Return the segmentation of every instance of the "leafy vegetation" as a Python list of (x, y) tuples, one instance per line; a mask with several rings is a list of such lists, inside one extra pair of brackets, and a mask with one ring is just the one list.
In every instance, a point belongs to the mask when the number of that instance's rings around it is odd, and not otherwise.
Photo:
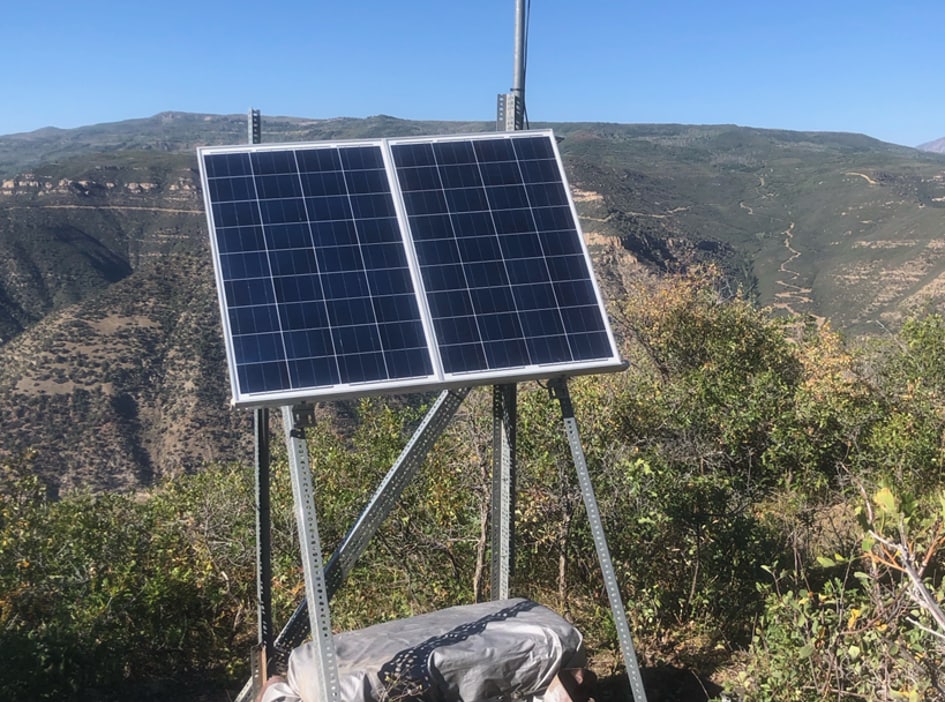
[(50, 501), (26, 462), (4, 466), (4, 493), (0, 513), (0, 647), (5, 653), (0, 662), (0, 688), (6, 698), (35, 699), (87, 698), (99, 689), (116, 693), (127, 680), (208, 674), (220, 684), (245, 649), (248, 589), (253, 580), (247, 569), (252, 543), (251, 523), (241, 522), (248, 496), (238, 473), (219, 469), (172, 486), (143, 502), (131, 496), (109, 495)]
[[(621, 374), (575, 379), (571, 388), (619, 579), (644, 664), (683, 666), (749, 700), (945, 699), (945, 631), (943, 566), (945, 487), (941, 472), (945, 423), (945, 318), (935, 315), (910, 320), (897, 335), (852, 348), (827, 327), (773, 319), (740, 297), (723, 297), (709, 274), (642, 285), (614, 314), (631, 368)], [(220, 464), (138, 494), (49, 498), (25, 455), (4, 464), (0, 487), (0, 695), (23, 699), (107, 699), (142, 693), (144, 683), (202, 689), (240, 686), (255, 633), (252, 469)], [(333, 623), (342, 630), (488, 596), (485, 569), (491, 433), (488, 391), (476, 391), (467, 401), (332, 605)], [(549, 603), (575, 620), (588, 636), (598, 667), (611, 665), (617, 645), (558, 414), (545, 389), (531, 385), (520, 390), (516, 592)], [(308, 432), (323, 540), (331, 549), (340, 539), (422, 415), (423, 404), (362, 401), (354, 424), (322, 421)], [(277, 447), (274, 510), (276, 621), (284, 621), (303, 591), (285, 462)]]

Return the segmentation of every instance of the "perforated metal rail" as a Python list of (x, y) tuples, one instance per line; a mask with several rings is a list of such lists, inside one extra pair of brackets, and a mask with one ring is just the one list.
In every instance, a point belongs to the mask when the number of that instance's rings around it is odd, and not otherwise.
[(553, 395), (560, 403), (565, 431), (572, 455), (594, 543), (601, 569), (631, 689), (635, 702), (646, 702), (646, 696), (619, 588), (606, 539), (598, 506), (590, 477), (566, 380), (562, 379), (550, 382), (549, 386)]
[(304, 432), (296, 427), (295, 415), (291, 406), (282, 407), (283, 420), (289, 454), (289, 464), (298, 532), (302, 554), (302, 562), (307, 602), (309, 603), (309, 625), (317, 654), (314, 658), (316, 669), (312, 678), (319, 687), (317, 699), (323, 702), (340, 702), (340, 682), (330, 622), (329, 599), (322, 562), (322, 550), (318, 531), (311, 472)]

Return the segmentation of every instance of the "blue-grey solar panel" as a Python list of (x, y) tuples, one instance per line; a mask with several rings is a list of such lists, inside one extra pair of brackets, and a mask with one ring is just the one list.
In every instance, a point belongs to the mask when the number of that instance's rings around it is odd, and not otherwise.
[(421, 143), (393, 143), (391, 148), (445, 373), (450, 374), (605, 359), (614, 353), (560, 168), (549, 135)]
[(235, 403), (243, 404), (492, 382), (619, 368), (620, 361), (604, 314), (551, 131), (313, 144), (204, 148), (199, 150)]
[(433, 368), (380, 147), (376, 145), (206, 154), (203, 161), (211, 206), (222, 293), (238, 396), (298, 391), (306, 392), (358, 384), (431, 376)]

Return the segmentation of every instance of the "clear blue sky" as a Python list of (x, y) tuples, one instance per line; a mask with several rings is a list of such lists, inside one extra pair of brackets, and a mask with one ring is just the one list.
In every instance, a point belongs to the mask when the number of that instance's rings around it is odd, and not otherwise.
[[(165, 110), (229, 114), (256, 107), (265, 114), (320, 118), (387, 114), (410, 119), (493, 120), (496, 94), (511, 88), (514, 0), (267, 0), (162, 0), (154, 2), (49, 0), (37, 3), (8, 0), (0, 14), (0, 135), (28, 131), (46, 126), (71, 127), (149, 116)], [(532, 0), (526, 93), (529, 116), (534, 121), (730, 123), (757, 127), (860, 132), (887, 141), (911, 146), (945, 136), (945, 93), (942, 89), (945, 4), (942, 0), (796, 0), (787, 3), (764, 0), (580, 0)]]

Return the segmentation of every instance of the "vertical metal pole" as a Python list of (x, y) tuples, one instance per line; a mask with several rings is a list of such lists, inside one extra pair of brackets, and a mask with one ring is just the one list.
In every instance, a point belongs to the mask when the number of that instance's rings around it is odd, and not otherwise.
[(511, 91), (512, 99), (512, 107), (515, 111), (515, 130), (524, 129), (525, 80), (526, 70), (526, 0), (516, 0), (515, 7), (515, 31), (513, 83)]
[(317, 702), (340, 702), (340, 680), (330, 622), (329, 599), (323, 569), (322, 552), (318, 530), (308, 449), (301, 423), (297, 421), (292, 407), (284, 406), (282, 410), (301, 554), (312, 641), (315, 650), (313, 674), (301, 681), (303, 689), (297, 691), (302, 699)]
[(639, 667), (633, 645), (626, 615), (605, 535), (599, 510), (590, 477), (566, 380), (557, 378), (549, 383), (552, 394), (560, 403), (566, 436), (571, 450), (583, 499), (604, 581), (631, 689), (635, 702), (646, 702), (645, 692)]
[(271, 661), (273, 652), (272, 595), (271, 533), (269, 421), (269, 409), (257, 409), (254, 414), (255, 448), (255, 462), (257, 570), (257, 608), (258, 642), (265, 654), (265, 661)]
[[(273, 656), (272, 591), (270, 478), (269, 412), (266, 407), (254, 410), (256, 525), (257, 591), (257, 621), (258, 645), (255, 652), (258, 658), (253, 661), (254, 675), (257, 685), (264, 684), (268, 676), (268, 666)], [(251, 109), (248, 114), (248, 141), (253, 145), (261, 142), (261, 118), (259, 110)]]
[[(515, 427), (517, 420), (517, 384), (493, 386), (493, 477), (491, 511), (491, 578), (493, 599), (507, 599), (510, 595), (510, 582), (514, 561), (514, 502), (516, 487), (516, 464)], [(504, 110), (514, 110), (513, 120), (509, 120), (506, 112), (506, 123), (511, 121), (514, 130), (522, 130), (524, 126), (523, 112), (525, 79), (526, 0), (516, 0), (515, 11), (514, 73), (511, 99), (505, 103)]]
[(493, 386), (493, 458), (491, 520), (491, 593), (494, 600), (508, 599), (510, 595), (510, 582), (514, 569), (514, 519), (516, 480), (516, 446), (517, 388), (515, 384)]

